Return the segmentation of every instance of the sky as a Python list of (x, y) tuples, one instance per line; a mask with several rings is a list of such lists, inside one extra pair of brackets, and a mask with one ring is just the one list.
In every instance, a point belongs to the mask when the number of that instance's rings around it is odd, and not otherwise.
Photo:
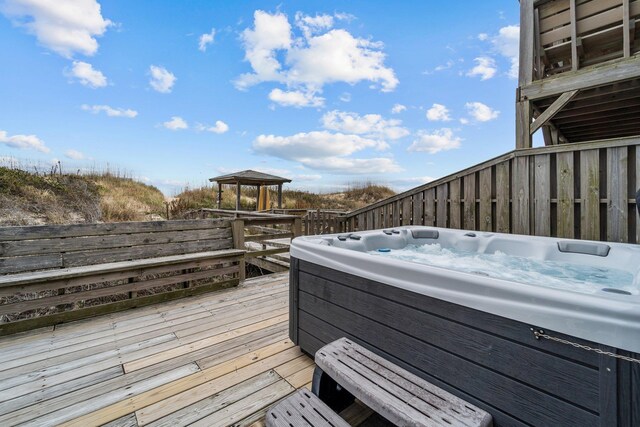
[(195, 1), (0, 0), (0, 154), (0, 163), (15, 162), (49, 165), (61, 162), (64, 170), (119, 169), (174, 196), (183, 188), (204, 186), (210, 177), (250, 168), (292, 179), (291, 188), (325, 192), (339, 190), (346, 185), (371, 181), (402, 191), (514, 149), (514, 111), (518, 47), (518, 1), (512, 0), (473, 2), (403, 1)]

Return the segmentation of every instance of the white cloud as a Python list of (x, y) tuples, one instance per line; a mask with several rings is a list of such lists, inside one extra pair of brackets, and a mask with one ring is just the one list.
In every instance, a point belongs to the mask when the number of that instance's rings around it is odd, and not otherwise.
[(76, 150), (70, 149), (64, 153), (67, 158), (74, 160), (82, 160), (86, 157), (85, 156), (82, 152)]
[(104, 87), (108, 84), (107, 79), (103, 73), (93, 68), (91, 64), (81, 61), (73, 61), (71, 71), (66, 75), (77, 79), (82, 85), (94, 88)]
[(454, 134), (452, 129), (448, 128), (443, 128), (432, 132), (422, 131), (418, 132), (417, 139), (416, 138), (408, 149), (410, 151), (426, 152), (430, 154), (434, 154), (442, 151), (446, 151), (459, 148), (461, 144), (462, 139)]
[(380, 85), (382, 91), (393, 91), (398, 83), (394, 70), (384, 66), (385, 55), (382, 51), (382, 44), (362, 38), (356, 38), (344, 29), (332, 29), (335, 15), (318, 15), (314, 17), (296, 13), (295, 22), (297, 27), (301, 29), (302, 37), (296, 37), (287, 16), (279, 12), (272, 14), (257, 9), (254, 14), (254, 27), (245, 29), (240, 37), (245, 50), (245, 60), (250, 63), (253, 72), (240, 75), (235, 82), (237, 88), (243, 90), (261, 82), (275, 82), (285, 84), (288, 89), (301, 90), (305, 93), (314, 95), (321, 92), (325, 84), (340, 82), (355, 84), (362, 81), (369, 81)]
[(164, 122), (163, 125), (166, 128), (174, 131), (177, 130), (181, 130), (186, 129), (188, 128), (188, 124), (185, 120), (178, 116), (172, 116), (171, 120)]
[(324, 98), (315, 96), (313, 92), (304, 92), (295, 90), (291, 91), (283, 91), (278, 88), (274, 88), (269, 94), (269, 99), (274, 102), (282, 106), (292, 106), (297, 108), (306, 107), (320, 107), (324, 105)]
[(333, 110), (328, 112), (323, 115), (322, 120), (323, 126), (327, 129), (348, 133), (360, 135), (365, 135), (370, 138), (399, 139), (409, 134), (408, 130), (401, 126), (402, 120), (393, 119), (385, 120), (381, 115), (375, 114), (368, 114), (361, 116), (356, 113)]
[(51, 150), (45, 146), (44, 142), (35, 135), (17, 135), (9, 136), (6, 131), (0, 131), (0, 143), (1, 143), (13, 148), (24, 149), (33, 149), (42, 152), (47, 153)]
[(95, 54), (99, 47), (96, 37), (103, 35), (112, 22), (102, 17), (100, 4), (95, 0), (58, 0), (54, 1), (38, 0), (4, 0), (0, 5), (0, 12), (10, 18), (15, 25), (25, 28), (29, 33), (35, 35), (39, 43), (66, 58), (71, 58), (76, 53), (90, 56)]
[(348, 92), (344, 92), (339, 98), (340, 101), (343, 102), (347, 103), (351, 101), (352, 97), (350, 93)]
[(489, 35), (485, 33), (482, 33), (478, 34), (478, 39), (481, 41), (486, 41), (489, 37)]
[(365, 175), (393, 173), (404, 171), (393, 159), (384, 157), (380, 158), (369, 158), (365, 159), (355, 158), (348, 158), (330, 157), (328, 158), (311, 159), (304, 164), (308, 167), (313, 169), (337, 173), (337, 174), (354, 175), (365, 174)]
[(89, 105), (85, 104), (81, 106), (81, 109), (85, 111), (89, 111), (95, 114), (102, 112), (106, 113), (107, 116), (112, 117), (117, 117), (134, 118), (138, 115), (137, 111), (130, 109), (117, 108), (113, 108), (107, 105)]
[(479, 122), (485, 122), (493, 120), (498, 118), (500, 111), (495, 110), (488, 106), (480, 102), (470, 102), (465, 104), (469, 114), (472, 118)]
[(163, 93), (170, 93), (174, 84), (177, 79), (173, 73), (169, 72), (166, 68), (159, 66), (151, 65), (149, 70), (151, 77), (149, 83), (152, 88), (158, 92)]
[(203, 52), (205, 52), (207, 47), (207, 45), (211, 44), (214, 42), (216, 33), (216, 29), (212, 28), (210, 33), (207, 33), (200, 35), (199, 40), (199, 44), (198, 49)]
[(306, 15), (298, 11), (295, 15), (295, 22), (296, 26), (302, 30), (306, 37), (310, 37), (311, 35), (322, 31), (323, 30), (327, 30), (333, 27), (333, 16), (325, 14), (319, 15), (314, 16), (314, 17)]
[(352, 134), (333, 133), (326, 131), (316, 131), (307, 133), (300, 133), (290, 136), (261, 135), (257, 137), (253, 144), (254, 151), (291, 161), (296, 161), (308, 168), (316, 170), (322, 170), (345, 174), (356, 174), (396, 172), (402, 169), (392, 159), (383, 157), (364, 159), (346, 157), (358, 152), (367, 149), (381, 150), (387, 148), (386, 143)]
[(400, 104), (396, 104), (392, 107), (391, 112), (391, 113), (396, 114), (398, 114), (406, 110), (408, 108), (404, 105)]
[(210, 126), (199, 124), (197, 126), (197, 130), (201, 131), (205, 131), (212, 132), (217, 134), (221, 134), (225, 133), (229, 130), (229, 126), (224, 122), (220, 120), (217, 120), (214, 126)]
[(322, 175), (316, 174), (299, 174), (301, 175), (296, 175), (292, 178), (296, 181), (302, 181), (306, 182), (311, 181), (316, 181), (322, 179)]
[(281, 65), (276, 56), (276, 51), (290, 49), (292, 41), (290, 25), (287, 16), (281, 13), (270, 14), (257, 9), (254, 13), (254, 30), (246, 28), (240, 36), (245, 49), (245, 59), (250, 63), (254, 73), (241, 75), (235, 83), (238, 88), (245, 89), (262, 81), (283, 81), (279, 73)]
[(451, 121), (450, 112), (447, 107), (441, 104), (434, 103), (431, 108), (427, 110), (426, 114), (426, 118), (430, 121)]
[(507, 75), (511, 78), (515, 79), (518, 77), (519, 59), (519, 37), (520, 29), (518, 25), (512, 25), (500, 28), (498, 35), (492, 38), (491, 41), (494, 47), (499, 53), (510, 61), (511, 65)]
[(486, 56), (482, 56), (474, 59), (476, 65), (466, 74), (469, 76), (480, 76), (481, 80), (487, 80), (495, 76), (497, 71), (497, 67), (494, 59), (490, 57)]
[(315, 131), (306, 133), (300, 133), (290, 136), (259, 135), (254, 142), (253, 148), (257, 151), (285, 159), (292, 160), (308, 159), (321, 157), (346, 156), (367, 148), (384, 149), (388, 146), (383, 142), (358, 136), (339, 133), (333, 133), (326, 131)]

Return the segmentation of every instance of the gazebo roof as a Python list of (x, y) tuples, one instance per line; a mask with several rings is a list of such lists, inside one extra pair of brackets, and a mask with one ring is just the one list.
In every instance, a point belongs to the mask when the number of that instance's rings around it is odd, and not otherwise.
[(291, 179), (281, 177), (256, 171), (252, 170), (245, 170), (208, 179), (211, 182), (216, 182), (220, 184), (238, 184), (236, 183), (252, 185), (276, 185), (291, 182)]

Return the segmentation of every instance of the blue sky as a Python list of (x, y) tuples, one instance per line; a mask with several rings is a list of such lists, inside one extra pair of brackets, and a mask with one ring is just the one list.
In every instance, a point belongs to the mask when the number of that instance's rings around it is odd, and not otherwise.
[(0, 0), (0, 49), (4, 60), (0, 72), (0, 160), (6, 162), (13, 158), (46, 164), (60, 160), (66, 170), (97, 166), (123, 169), (171, 194), (186, 186), (203, 186), (209, 177), (238, 170), (256, 169), (293, 178), (293, 187), (328, 192), (351, 182), (374, 181), (403, 190), (511, 150), (514, 146), (514, 103), (517, 67), (518, 1), (448, 2), (422, 1), (315, 1), (281, 2), (40, 0)]

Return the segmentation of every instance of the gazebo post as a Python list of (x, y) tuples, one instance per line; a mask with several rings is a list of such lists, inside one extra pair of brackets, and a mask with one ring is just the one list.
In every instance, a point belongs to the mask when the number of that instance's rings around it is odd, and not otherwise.
[(256, 206), (255, 210), (258, 211), (260, 210), (260, 195), (261, 185), (259, 184), (255, 187), (257, 187)]
[(221, 209), (222, 195), (222, 184), (220, 183), (218, 183), (218, 188), (217, 201), (217, 205), (218, 209)]
[(278, 209), (282, 209), (282, 195), (283, 185), (282, 183), (278, 185)]
[(236, 199), (236, 211), (239, 211), (240, 209), (241, 203), (240, 205), (241, 199), (241, 185), (239, 181), (237, 181), (236, 184), (236, 192), (237, 190)]

